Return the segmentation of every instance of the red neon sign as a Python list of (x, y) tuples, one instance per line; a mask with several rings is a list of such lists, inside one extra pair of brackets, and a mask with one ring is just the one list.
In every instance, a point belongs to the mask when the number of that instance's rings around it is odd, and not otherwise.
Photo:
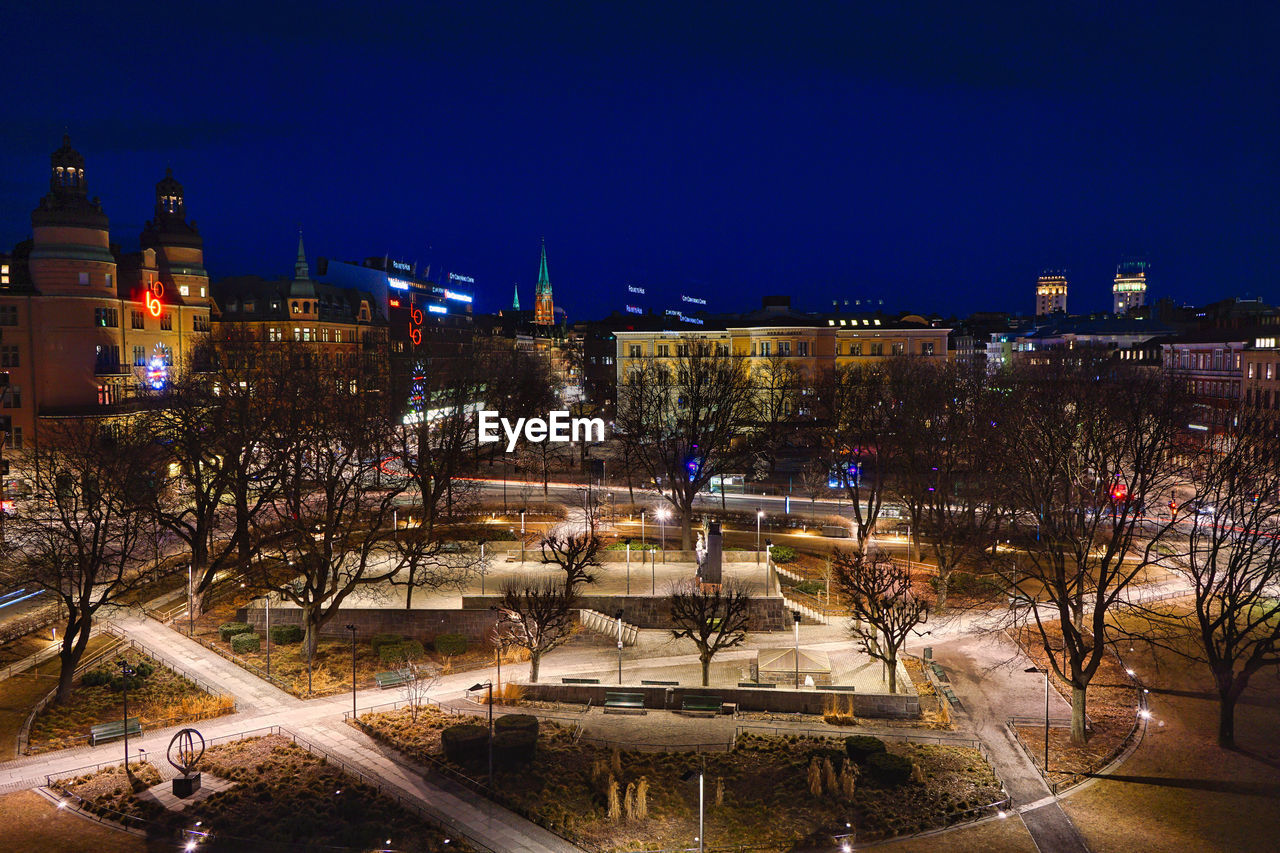
[(150, 289), (145, 294), (145, 302), (148, 312), (154, 317), (159, 318), (163, 310), (163, 305), (160, 298), (163, 294), (163, 284), (157, 281), (152, 284)]
[(421, 327), (424, 319), (424, 315), (422, 309), (416, 306), (410, 307), (409, 335), (410, 339), (414, 345), (420, 345), (422, 340), (422, 331)]

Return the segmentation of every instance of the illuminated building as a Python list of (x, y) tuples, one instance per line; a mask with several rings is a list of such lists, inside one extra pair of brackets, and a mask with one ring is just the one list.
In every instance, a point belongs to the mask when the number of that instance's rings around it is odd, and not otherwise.
[(32, 237), (15, 247), (0, 271), (0, 372), (8, 373), (8, 386), (0, 400), (0, 427), (7, 435), (7, 446), (19, 450), (36, 435), (42, 418), (129, 412), (131, 400), (162, 390), (197, 341), (209, 332), (211, 302), (201, 239), (194, 225), (187, 222), (183, 189), (169, 172), (156, 186), (155, 218), (147, 223), (140, 237), (141, 251), (125, 254), (111, 244), (108, 218), (97, 198), (90, 198), (84, 157), (64, 137), (62, 146), (52, 154), (49, 191), (31, 215)]
[(1272, 329), (1256, 336), (1245, 348), (1243, 353), (1244, 401), (1256, 407), (1273, 411), (1280, 410), (1280, 330)]
[(1065, 271), (1054, 271), (1046, 270), (1038, 277), (1036, 291), (1037, 296), (1036, 311), (1036, 316), (1045, 316), (1056, 313), (1067, 313), (1068, 280)]
[(1146, 304), (1147, 288), (1147, 262), (1140, 261), (1127, 261), (1118, 265), (1113, 284), (1113, 298), (1112, 302), (1115, 314), (1123, 314)]
[(551, 284), (549, 280), (544, 240), (542, 247), (539, 272), (535, 295), (535, 303), (534, 324), (538, 326), (555, 326), (555, 315)]

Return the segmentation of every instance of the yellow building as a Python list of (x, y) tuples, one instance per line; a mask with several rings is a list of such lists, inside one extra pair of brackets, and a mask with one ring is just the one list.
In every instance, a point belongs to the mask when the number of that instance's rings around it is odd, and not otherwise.
[(186, 220), (182, 187), (169, 174), (156, 187), (156, 216), (142, 231), (140, 253), (122, 254), (110, 241), (107, 217), (97, 198), (89, 199), (84, 158), (65, 140), (51, 158), (50, 190), (32, 214), (32, 237), (16, 247), (0, 280), (0, 372), (7, 373), (8, 385), (0, 402), (0, 423), (8, 449), (20, 449), (37, 435), (41, 418), (119, 413), (128, 409), (129, 400), (161, 391), (194, 344), (210, 330), (210, 300), (200, 235)]

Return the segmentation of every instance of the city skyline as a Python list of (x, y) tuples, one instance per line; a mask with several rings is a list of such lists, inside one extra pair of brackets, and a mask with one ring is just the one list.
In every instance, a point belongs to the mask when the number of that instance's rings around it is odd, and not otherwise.
[[(151, 182), (169, 165), (187, 188), (191, 213), (208, 239), (210, 275), (279, 274), (299, 223), (315, 253), (350, 260), (384, 252), (475, 277), (480, 312), (509, 306), (513, 282), (531, 301), (544, 237), (557, 301), (577, 320), (623, 308), (628, 283), (645, 286), (660, 307), (694, 291), (716, 312), (773, 292), (791, 292), (798, 307), (818, 311), (837, 298), (885, 299), (885, 308), (963, 315), (975, 310), (1031, 311), (1034, 280), (1043, 268), (1069, 267), (1075, 311), (1105, 311), (1116, 263), (1136, 254), (1151, 262), (1150, 297), (1202, 303), (1237, 294), (1276, 302), (1275, 114), (1275, 73), (1263, 48), (1275, 14), (1232, 7), (1207, 20), (1171, 9), (1108, 8), (1105, 13), (990, 9), (962, 18), (939, 7), (869, 13), (801, 7), (782, 18), (748, 6), (731, 19), (708, 7), (690, 10), (502, 9), (482, 19), (455, 9), (389, 7), (366, 21), (331, 6), (307, 15), (229, 6), (170, 12), (171, 29), (202, 34), (172, 74), (154, 49), (145, 11), (27, 9), (12, 16), (13, 50), (0, 62), (18, 87), (3, 132), (0, 239), (8, 247), (29, 235), (26, 218), (43, 176), (44, 159), (65, 130), (88, 159), (114, 233), (136, 233), (150, 207)], [(40, 57), (69, 17), (81, 32), (111, 32), (111, 43), (87, 40), (51, 64)], [(147, 97), (121, 105), (98, 93), (130, 88), (147, 79)]]

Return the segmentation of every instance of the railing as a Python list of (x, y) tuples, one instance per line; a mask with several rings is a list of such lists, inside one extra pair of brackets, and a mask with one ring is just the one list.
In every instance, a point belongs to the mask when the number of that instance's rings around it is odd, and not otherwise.
[[(59, 655), (61, 650), (61, 644), (55, 641), (52, 645), (14, 663), (0, 671), (0, 681), (33, 668)], [(101, 626), (95, 624), (90, 630), (90, 639), (102, 632)]]
[[(16, 740), (17, 755), (27, 754), (30, 744), (30, 729), (39, 713), (55, 698), (58, 688), (54, 687), (35, 704), (25, 720)], [(73, 674), (73, 678), (81, 675), (89, 669), (116, 652), (125, 642), (112, 630), (109, 624), (98, 629), (98, 633), (107, 633), (116, 637), (116, 641), (108, 644), (80, 662)]]
[[(611, 618), (600, 612), (584, 608), (580, 610), (580, 622), (586, 629), (616, 640), (619, 634), (618, 619)], [(624, 621), (620, 624), (623, 646), (632, 646), (636, 644), (639, 628)]]
[(903, 734), (879, 732), (867, 732), (864, 727), (842, 731), (826, 729), (798, 728), (752, 723), (739, 723), (735, 730), (735, 739), (742, 734), (769, 734), (775, 736), (784, 736), (793, 735), (817, 738), (833, 738), (842, 739), (854, 734), (870, 734), (879, 739), (900, 742), (921, 743), (954, 746), (977, 749), (983, 752), (985, 757), (985, 746), (979, 739), (957, 735), (936, 735), (919, 733)]

